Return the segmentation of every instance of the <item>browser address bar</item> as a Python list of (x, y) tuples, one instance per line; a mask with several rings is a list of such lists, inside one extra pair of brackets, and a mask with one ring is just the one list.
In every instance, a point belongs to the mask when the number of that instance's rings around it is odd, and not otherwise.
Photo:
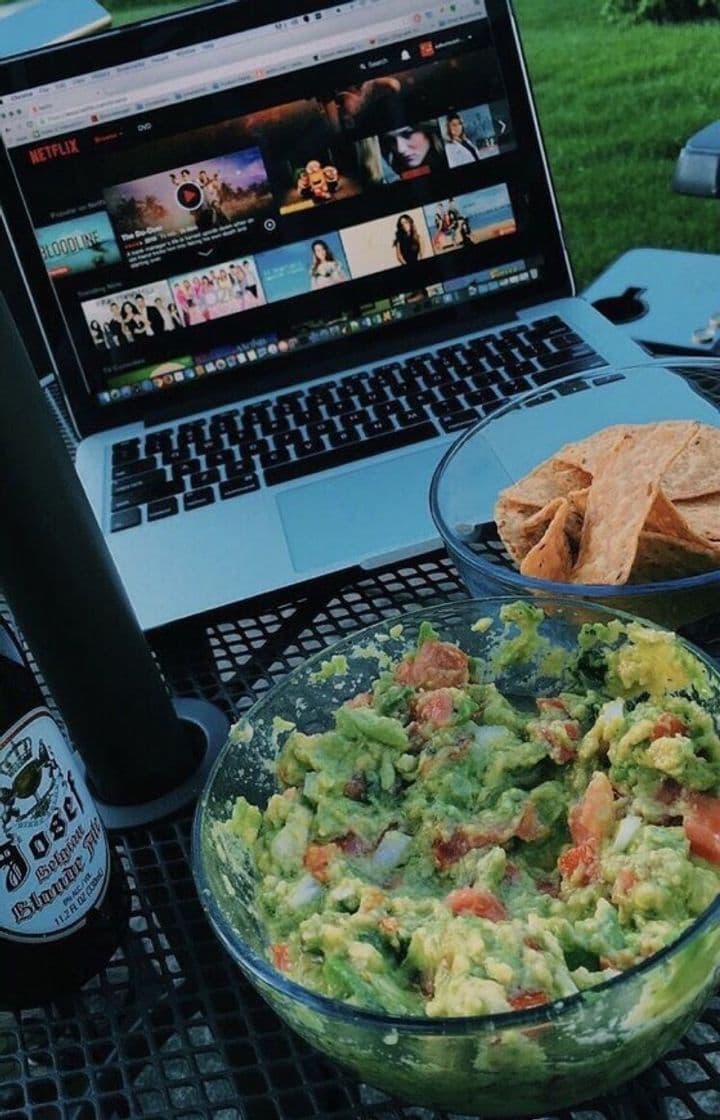
[[(224, 78), (234, 77), (250, 79), (257, 76), (259, 71), (268, 73), (277, 66), (307, 58), (330, 48), (334, 50), (349, 46), (371, 45), (367, 32), (359, 28), (345, 33), (328, 36), (326, 40), (317, 40), (291, 46), (265, 54), (257, 50), (257, 43), (252, 52), (237, 56), (230, 62), (220, 66), (216, 64), (187, 75), (184, 82), (179, 83), (177, 75), (165, 81), (137, 87), (133, 92), (133, 99), (146, 99), (181, 92), (185, 89), (195, 87), (205, 79), (209, 82), (222, 82)], [(405, 16), (391, 20), (383, 21), (376, 25), (372, 39), (377, 40), (379, 36), (399, 31), (405, 31), (412, 27), (411, 16)]]

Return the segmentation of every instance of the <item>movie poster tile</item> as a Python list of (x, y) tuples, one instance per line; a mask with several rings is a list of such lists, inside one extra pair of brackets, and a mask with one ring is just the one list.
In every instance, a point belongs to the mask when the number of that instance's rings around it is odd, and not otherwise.
[(430, 239), (422, 209), (416, 208), (355, 226), (341, 231), (342, 240), (353, 277), (360, 277), (384, 271), (388, 269), (412, 264), (432, 256)]
[(440, 118), (439, 125), (447, 162), (450, 169), (475, 163), (499, 154), (500, 150), (499, 140), (501, 135), (506, 138), (507, 128), (505, 121), (506, 114), (502, 117), (493, 113), (493, 106), (485, 104), (450, 113)]
[(337, 232), (329, 232), (318, 238), (305, 240), (259, 254), (257, 258), (261, 279), (269, 303), (329, 287), (349, 280), (351, 274), (340, 237)]
[(425, 177), (438, 172), (447, 172), (448, 166), (437, 120), (423, 120), (406, 124), (374, 136), (358, 140), (355, 145), (357, 159), (364, 181), (372, 186)]
[(259, 278), (255, 257), (250, 256), (236, 258), (218, 265), (170, 277), (168, 281), (172, 300), (185, 326), (192, 326), (242, 312), (265, 304), (266, 300)]
[(90, 271), (119, 263), (121, 259), (120, 251), (107, 214), (103, 209), (91, 214), (85, 214), (36, 229), (35, 234), (45, 265), (50, 276), (54, 278)]
[(507, 186), (501, 184), (454, 197), (447, 197), (424, 207), (425, 217), (432, 236), (433, 252), (439, 256), (446, 252), (461, 249), (516, 232), (517, 226)]
[(259, 147), (251, 147), (232, 153), (177, 167), (109, 187), (104, 193), (109, 213), (129, 265), (135, 267), (156, 263), (172, 252), (202, 247), (252, 229), (273, 204), (268, 174)]
[(117, 348), (132, 347), (150, 337), (161, 335), (180, 329), (184, 325), (173, 303), (169, 285), (164, 281), (158, 281), (83, 302), (81, 306), (94, 346), (100, 350), (113, 350)]

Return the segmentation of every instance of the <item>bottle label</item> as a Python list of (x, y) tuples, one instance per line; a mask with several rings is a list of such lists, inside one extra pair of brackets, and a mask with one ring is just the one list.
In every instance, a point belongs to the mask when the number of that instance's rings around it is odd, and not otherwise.
[(71, 751), (49, 711), (39, 707), (23, 717), (0, 738), (0, 936), (20, 941), (49, 940), (66, 936), (83, 923), (89, 910), (102, 901), (108, 885), (110, 866), (106, 833), (86, 786), (78, 774)]

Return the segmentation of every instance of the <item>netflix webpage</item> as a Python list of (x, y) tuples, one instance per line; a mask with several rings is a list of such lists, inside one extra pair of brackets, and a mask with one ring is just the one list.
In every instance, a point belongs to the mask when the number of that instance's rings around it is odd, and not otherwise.
[(513, 122), (487, 20), (479, 19), (451, 32), (437, 32), (335, 62), (107, 122), (13, 148), (10, 153), (48, 273), (52, 279), (92, 394), (102, 405), (248, 366), (313, 344), (381, 328), (384, 324), (535, 280), (543, 264), (524, 235), (528, 208)]

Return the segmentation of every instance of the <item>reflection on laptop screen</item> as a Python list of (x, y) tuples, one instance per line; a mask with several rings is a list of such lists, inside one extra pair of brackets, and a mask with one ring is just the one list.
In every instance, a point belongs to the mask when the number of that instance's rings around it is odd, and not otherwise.
[(16, 92), (3, 99), (2, 133), (92, 398), (105, 405), (253, 364), (333, 339), (375, 330), (400, 319), (421, 317), (443, 305), (483, 299), (507, 287), (533, 289), (545, 265), (541, 242), (529, 235), (527, 167), (518, 155), (518, 129), (483, 0), (465, 0), (419, 9), (416, 3), (355, 0), (347, 4)]

